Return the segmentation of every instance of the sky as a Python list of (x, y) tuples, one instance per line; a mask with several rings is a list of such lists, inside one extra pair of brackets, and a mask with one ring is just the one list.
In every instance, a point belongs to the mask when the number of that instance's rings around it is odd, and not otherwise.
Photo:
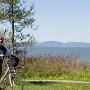
[(38, 42), (52, 41), (67, 42), (86, 42), (90, 43), (90, 0), (33, 0), (33, 1), (35, 5), (35, 14), (34, 16), (36, 20), (35, 24), (39, 26), (38, 29), (39, 30), (33, 31), (32, 32)]

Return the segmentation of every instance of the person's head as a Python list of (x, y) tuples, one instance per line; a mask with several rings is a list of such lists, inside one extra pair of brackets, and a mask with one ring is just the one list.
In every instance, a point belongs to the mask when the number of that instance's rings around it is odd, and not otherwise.
[(0, 34), (0, 44), (1, 46), (3, 42), (3, 38)]

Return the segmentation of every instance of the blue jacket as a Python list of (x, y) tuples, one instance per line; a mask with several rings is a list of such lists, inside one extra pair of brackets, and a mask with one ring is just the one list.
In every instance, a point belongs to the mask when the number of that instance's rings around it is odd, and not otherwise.
[[(0, 47), (0, 54), (2, 54), (6, 56), (10, 56), (10, 54), (6, 48), (2, 45)], [(3, 61), (3, 57), (0, 57), (0, 65), (2, 65)]]

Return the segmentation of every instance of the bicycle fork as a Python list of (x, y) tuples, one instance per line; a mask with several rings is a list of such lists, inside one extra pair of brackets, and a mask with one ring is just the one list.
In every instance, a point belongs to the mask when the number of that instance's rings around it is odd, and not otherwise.
[(9, 73), (9, 80), (11, 87), (15, 87), (14, 79), (13, 74), (14, 73)]

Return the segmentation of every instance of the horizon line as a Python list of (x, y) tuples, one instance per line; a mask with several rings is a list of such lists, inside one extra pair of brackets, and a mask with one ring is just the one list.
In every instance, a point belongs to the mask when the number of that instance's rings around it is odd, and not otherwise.
[(50, 42), (55, 42), (68, 43), (90, 43), (90, 42), (82, 41), (66, 41), (68, 42), (63, 41), (59, 41), (55, 40), (57, 41), (53, 40), (49, 40), (45, 41), (37, 41), (37, 43)]

